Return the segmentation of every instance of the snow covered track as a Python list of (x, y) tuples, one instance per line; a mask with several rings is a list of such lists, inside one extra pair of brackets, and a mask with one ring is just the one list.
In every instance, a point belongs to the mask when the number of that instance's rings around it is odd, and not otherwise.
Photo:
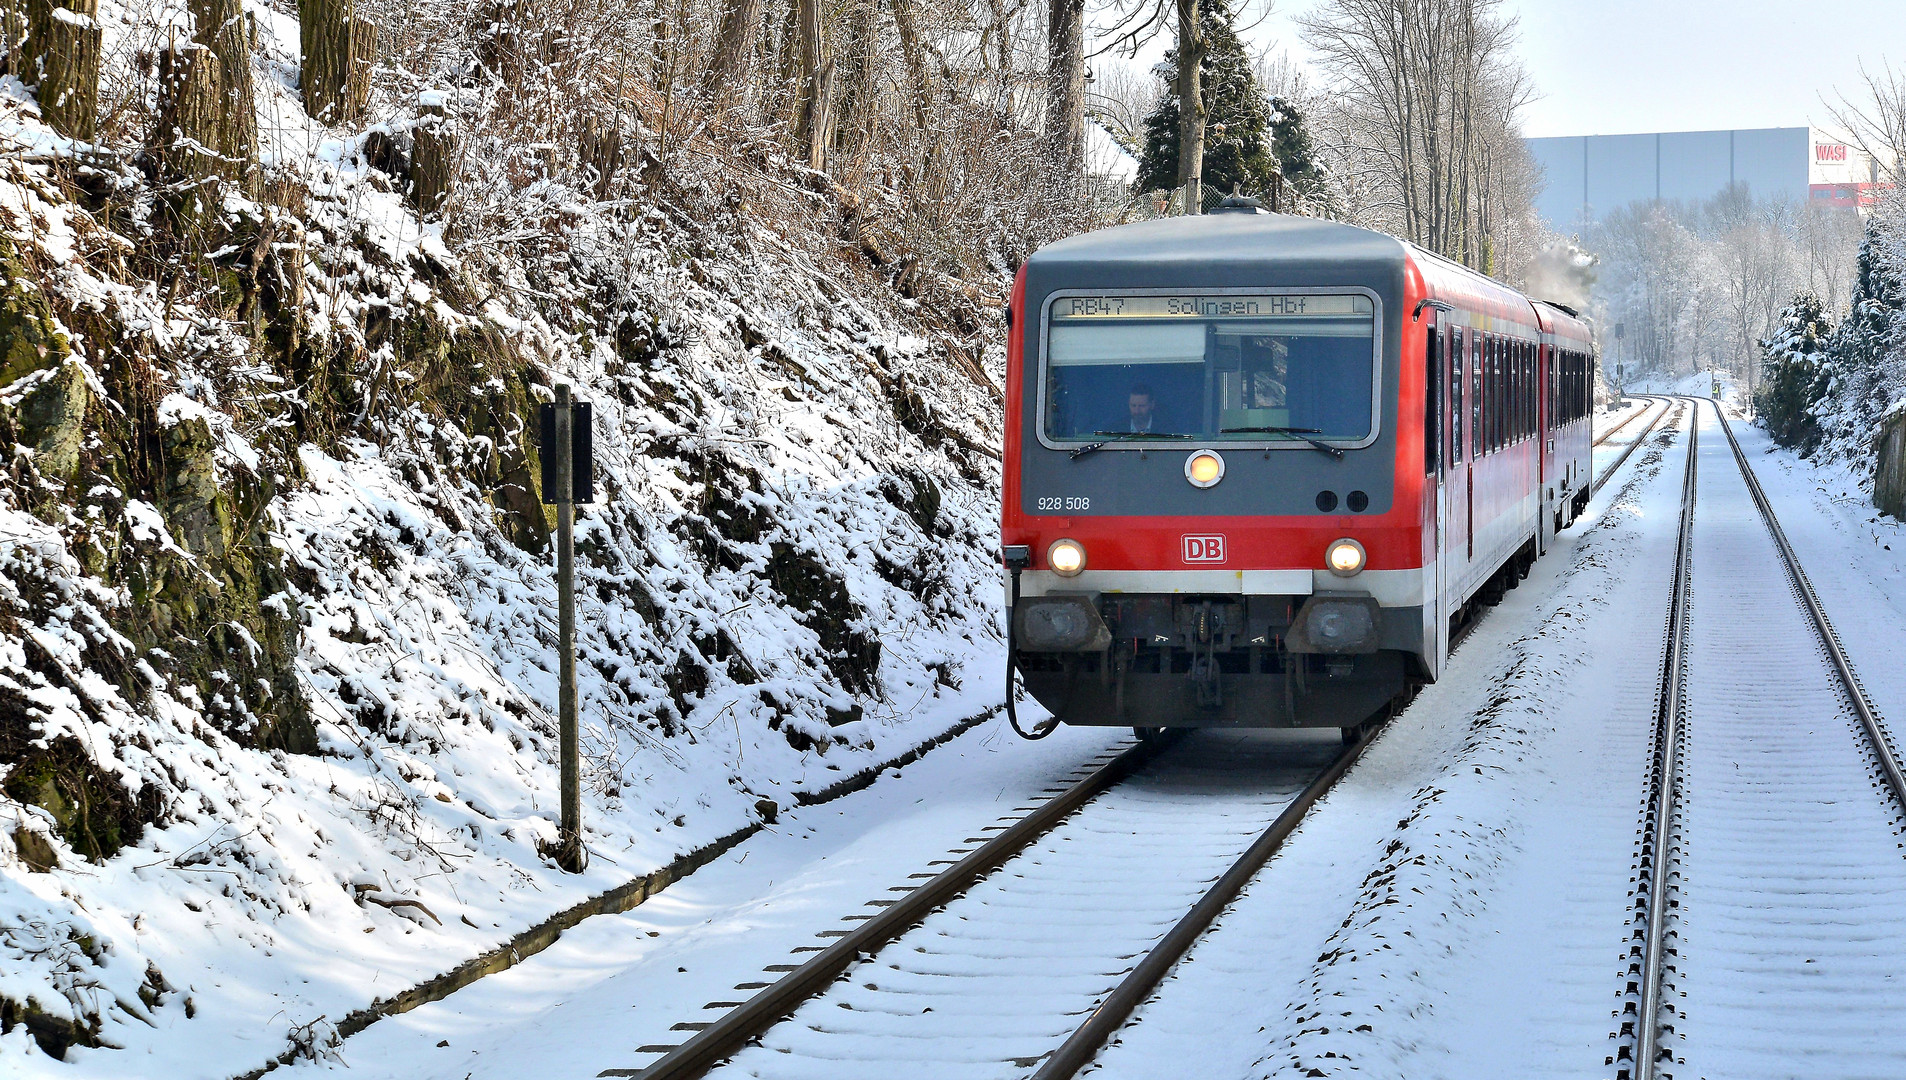
[[(1346, 749), (1291, 733), (1210, 731), (1193, 733), (1164, 748), (1136, 747), (1012, 826), (678, 1047), (646, 1069), (611, 1069), (600, 1075), (675, 1078), (700, 1075), (733, 1056), (721, 1073), (778, 1077), (890, 1077), (902, 1070), (930, 1075), (1021, 1077), (1053, 1052), (1093, 1010), (1142, 997), (1137, 972), (1165, 969), (1271, 854), (1307, 808), (1348, 766), (1368, 739)], [(1072, 1042), (1077, 1068), (1122, 1014)]]
[[(1660, 422), (1672, 410), (1672, 400), (1667, 398), (1650, 398), (1660, 406), (1653, 411), (1648, 422), (1634, 439), (1628, 442), (1621, 452), (1602, 472), (1593, 482), (1591, 490), (1598, 492), (1621, 467), (1636, 448), (1644, 444)], [(1599, 446), (1648, 409), (1644, 409), (1636, 412), (1620, 424), (1594, 439), (1594, 446)]]
[[(1898, 764), (1887, 737), (1727, 423), (1716, 415), (1729, 446), (1702, 449), (1692, 435), (1675, 611), (1671, 612), (1640, 888), (1647, 916), (1639, 920), (1629, 1006), (1616, 1073), (1627, 1080), (1674, 1076), (1791, 1076), (1802, 1067), (1821, 1076), (1906, 1075), (1906, 1047), (1872, 1037), (1906, 1022), (1906, 994), (1892, 962), (1906, 946), (1906, 861), (1900, 858), (1901, 793)], [(1786, 567), (1786, 588), (1766, 570), (1776, 558)], [(1696, 488), (1702, 502), (1698, 527), (1689, 521)]]
[(1666, 927), (1672, 875), (1665, 869), (1680, 797), (1678, 761), (1684, 717), (1688, 601), (1690, 592), (1691, 544), (1697, 488), (1699, 425), (1698, 406), (1690, 418), (1680, 515), (1659, 694), (1656, 708), (1653, 765), (1644, 827), (1648, 835), (1642, 846), (1637, 877), (1641, 926), (1631, 947), (1630, 988), (1639, 990), (1639, 999), (1624, 1006), (1648, 1022), (1633, 1022), (1624, 1014), (1623, 1033), (1636, 1039), (1628, 1060), (1644, 1062), (1636, 1080), (1652, 1077), (1660, 1033), (1665, 1024), (1654, 1022), (1662, 1013), (1661, 997), (1666, 976)]

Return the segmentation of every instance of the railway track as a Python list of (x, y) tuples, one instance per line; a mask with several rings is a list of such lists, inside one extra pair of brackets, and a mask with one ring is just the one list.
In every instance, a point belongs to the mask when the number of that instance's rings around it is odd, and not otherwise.
[[(1897, 835), (1906, 792), (1897, 755), (1723, 413), (1711, 404), (1724, 443), (1701, 444), (1703, 405), (1691, 400), (1693, 412), (1656, 712), (1653, 755), (1640, 837), (1623, 1006), (1609, 1063), (1619, 1080), (1685, 1076), (1788, 1076), (1800, 1069), (1834, 1075), (1906, 1075), (1906, 1048), (1874, 1044), (1872, 1036), (1906, 1022), (1906, 988), (1898, 988), (1891, 960), (1906, 944), (1906, 926), (1896, 914), (1906, 897), (1906, 870)], [(1778, 560), (1785, 574), (1765, 573)]]
[[(711, 1022), (677, 1025), (694, 1033), (647, 1066), (604, 1070), (599, 1076), (681, 1080), (713, 1073), (783, 1077), (886, 1077), (921, 1066), (924, 1045), (962, 1045), (963, 1060), (935, 1062), (963, 1075), (1063, 1080), (1081, 1071), (1274, 855), (1312, 807), (1355, 763), (1376, 733), (1368, 729), (1355, 743), (1293, 763), (1289, 742), (1252, 756), (1227, 746), (1222, 767), (1198, 760), (1199, 743), (1226, 739), (1221, 733), (1134, 745), (992, 836), (973, 837), (946, 869), (847, 930), (822, 931), (833, 939), (798, 965), (776, 965), (777, 980), (738, 987), (751, 993)], [(1095, 928), (1089, 947), (1044, 952), (1028, 930), (1066, 921)], [(1640, 433), (1594, 483), (1604, 485), (1673, 408), (1664, 398)], [(1143, 910), (1108, 911), (1108, 897), (1147, 897)], [(1243, 780), (1218, 801), (1211, 796), (1227, 777)]]
[(1640, 416), (1649, 411), (1655, 399), (1649, 395), (1636, 395), (1636, 397), (1648, 403), (1622, 419), (1620, 423), (1596, 436), (1592, 442), (1592, 446), (1599, 446), (1612, 436), (1618, 433)]
[[(1097, 1039), (1128, 1012), (1289, 835), (1303, 815), (1355, 762), (1371, 738), (1293, 748), (1292, 742), (1214, 731), (1165, 742), (1137, 744), (1061, 794), (964, 854), (955, 865), (878, 912), (645, 1068), (611, 1069), (598, 1075), (674, 1080), (708, 1074), (882, 1078), (921, 1062), (923, 1045), (940, 1039), (935, 1058), (965, 1075), (1058, 1076), (1054, 1062), (1088, 1059)], [(962, 1060), (942, 1060), (956, 1043)], [(1075, 933), (1052, 935), (1053, 925), (1068, 926)]]
[(1636, 448), (1644, 444), (1663, 418), (1671, 412), (1673, 404), (1672, 399), (1650, 397), (1646, 399), (1659, 405), (1658, 409), (1652, 405), (1636, 412), (1615, 427), (1604, 433), (1593, 441), (1592, 446), (1599, 446), (1645, 412), (1651, 414), (1648, 422), (1637, 436), (1626, 444), (1619, 455), (1592, 482), (1591, 493), (1598, 492), (1629, 458)]

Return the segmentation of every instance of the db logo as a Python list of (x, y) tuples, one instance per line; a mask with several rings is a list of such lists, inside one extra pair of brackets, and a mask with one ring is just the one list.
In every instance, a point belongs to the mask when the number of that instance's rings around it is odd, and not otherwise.
[(1183, 560), (1188, 563), (1222, 563), (1226, 560), (1225, 539), (1222, 535), (1187, 535), (1182, 537)]

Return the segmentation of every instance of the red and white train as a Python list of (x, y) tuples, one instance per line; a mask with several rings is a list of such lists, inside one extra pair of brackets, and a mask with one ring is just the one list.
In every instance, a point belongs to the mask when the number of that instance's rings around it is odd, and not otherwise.
[(1566, 308), (1532, 300), (1495, 281), (1398, 239), (1334, 222), (1263, 213), (1246, 203), (1209, 215), (1165, 219), (1093, 232), (1044, 247), (1021, 268), (1010, 304), (1002, 545), (1011, 582), (1010, 660), (1031, 694), (1063, 723), (1135, 726), (1337, 726), (1351, 734), (1400, 696), (1441, 675), (1453, 628), (1520, 578), (1588, 501), (1594, 345), (1590, 327)]

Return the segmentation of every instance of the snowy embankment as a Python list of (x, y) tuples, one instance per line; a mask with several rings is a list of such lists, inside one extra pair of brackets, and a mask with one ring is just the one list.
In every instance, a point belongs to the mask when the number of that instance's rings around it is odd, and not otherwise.
[[(55, 183), (50, 138), (17, 88), (0, 103), (0, 135), (29, 151), (2, 166), (8, 312), (42, 311), (43, 347), (16, 365), (17, 324), (0, 368), (0, 424), (16, 463), (0, 490), (0, 831), (0, 1069), (6, 1076), (226, 1076), (256, 1068), (291, 1048), (324, 1054), (341, 1018), (500, 945), (544, 918), (756, 824), (987, 709), (1001, 698), (995, 541), (997, 394), (971, 345), (825, 237), (823, 199), (715, 222), (702, 203), (625, 207), (562, 206), (565, 247), (556, 257), (508, 247), (461, 261), (365, 160), (364, 138), (339, 141), (303, 120), (283, 71), (263, 63), (258, 98), (279, 169), (300, 187), (300, 214), (250, 206), (290, 241), (273, 247), (301, 351), (221, 306), (221, 294), (141, 279), (134, 241)], [(540, 855), (557, 819), (555, 597), (547, 518), (535, 498), (529, 407), (561, 380), (595, 403), (598, 498), (577, 524), (587, 873), (565, 876)], [(309, 716), (316, 752), (286, 752), (264, 736)], [(141, 466), (131, 429), (165, 450)]]

